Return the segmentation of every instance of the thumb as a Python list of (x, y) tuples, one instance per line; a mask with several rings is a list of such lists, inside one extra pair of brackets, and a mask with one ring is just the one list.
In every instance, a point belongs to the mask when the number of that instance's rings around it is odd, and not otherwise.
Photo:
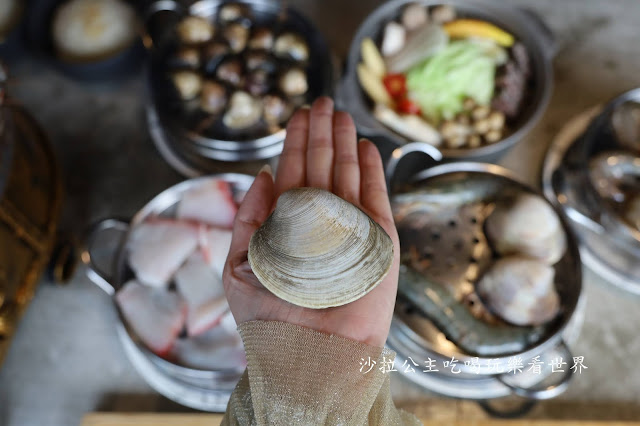
[(247, 251), (250, 239), (253, 234), (269, 216), (274, 200), (275, 188), (271, 168), (269, 165), (265, 165), (260, 171), (256, 177), (251, 187), (245, 196), (239, 208), (234, 221), (232, 242), (230, 249), (230, 257), (238, 252)]

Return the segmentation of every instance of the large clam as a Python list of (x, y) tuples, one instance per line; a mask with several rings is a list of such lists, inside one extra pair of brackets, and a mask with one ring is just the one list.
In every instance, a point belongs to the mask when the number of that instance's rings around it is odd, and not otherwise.
[(295, 305), (318, 309), (343, 305), (358, 299), (366, 294), (382, 281), (389, 271), (393, 260), (393, 245), (391, 239), (379, 225), (358, 208), (330, 192), (315, 188), (296, 188), (283, 193), (279, 198), (274, 212), (252, 236), (249, 247), (248, 258), (254, 274), (265, 287), (277, 296)]

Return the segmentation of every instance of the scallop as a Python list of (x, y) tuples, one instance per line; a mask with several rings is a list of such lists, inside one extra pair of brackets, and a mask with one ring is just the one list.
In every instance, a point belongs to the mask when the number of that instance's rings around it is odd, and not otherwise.
[(247, 75), (246, 82), (246, 89), (251, 95), (256, 96), (261, 96), (267, 93), (271, 87), (271, 83), (269, 74), (264, 70), (258, 69), (251, 72)]
[(223, 118), (224, 125), (233, 130), (242, 130), (250, 127), (256, 124), (260, 119), (262, 115), (262, 104), (261, 100), (255, 98), (243, 91), (237, 91), (232, 96), (229, 103), (229, 107)]
[(200, 99), (200, 106), (202, 110), (211, 114), (218, 114), (225, 108), (227, 101), (227, 96), (225, 88), (222, 84), (214, 81), (205, 81), (202, 87), (202, 91)]
[(549, 322), (558, 314), (560, 307), (560, 298), (555, 288), (554, 281), (555, 273), (554, 268), (539, 260), (520, 256), (510, 256), (498, 260), (490, 268), (476, 285), (476, 290), (481, 299), (493, 313), (510, 323), (521, 326), (540, 325)]
[(214, 25), (205, 18), (194, 16), (188, 16), (181, 20), (176, 29), (179, 37), (183, 43), (194, 44), (206, 42), (213, 38), (214, 32)]
[(357, 207), (329, 192), (316, 188), (296, 188), (283, 193), (279, 198), (274, 212), (253, 235), (249, 244), (248, 259), (254, 274), (267, 289), (280, 298), (298, 306), (320, 309), (347, 304), (361, 298), (377, 286), (389, 272), (393, 261), (393, 244), (391, 239), (381, 227)]
[(243, 5), (231, 3), (232, 4), (226, 4), (220, 8), (218, 16), (221, 22), (227, 23), (230, 22), (235, 21), (243, 17), (246, 13), (246, 9)]
[(556, 263), (564, 254), (566, 250), (566, 236), (559, 217), (550, 205), (539, 196), (531, 194), (523, 194), (508, 200), (498, 202), (494, 210), (487, 219), (485, 225), (486, 233), (494, 248), (501, 255), (520, 254), (539, 259), (550, 264)]
[(268, 95), (264, 97), (264, 107), (263, 116), (266, 122), (270, 124), (279, 124), (287, 120), (292, 113), (292, 105), (279, 96), (273, 95)]
[(271, 50), (274, 45), (274, 34), (270, 29), (266, 28), (257, 28), (253, 33), (249, 42), (249, 48), (254, 49)]
[(233, 23), (224, 28), (223, 35), (225, 39), (229, 44), (231, 51), (236, 53), (240, 52), (245, 49), (248, 41), (249, 35), (249, 29), (244, 25), (240, 23)]
[(308, 85), (306, 73), (302, 69), (298, 68), (292, 68), (286, 72), (280, 77), (279, 84), (280, 89), (288, 96), (296, 96), (301, 95), (306, 93), (308, 89)]
[(183, 66), (191, 68), (198, 68), (200, 65), (200, 53), (198, 49), (193, 47), (180, 47), (176, 52), (172, 60), (179, 66)]
[(242, 63), (239, 59), (235, 58), (229, 58), (222, 61), (216, 70), (216, 77), (220, 80), (224, 82), (228, 83), (234, 86), (241, 86), (243, 79), (243, 68)]
[(180, 96), (184, 100), (189, 100), (195, 98), (200, 93), (202, 86), (202, 78), (200, 74), (192, 71), (178, 71), (173, 74), (172, 77), (173, 82)]
[(293, 33), (285, 33), (277, 37), (274, 47), (274, 52), (278, 57), (290, 58), (297, 61), (306, 61), (309, 57), (309, 48), (307, 42), (300, 35)]

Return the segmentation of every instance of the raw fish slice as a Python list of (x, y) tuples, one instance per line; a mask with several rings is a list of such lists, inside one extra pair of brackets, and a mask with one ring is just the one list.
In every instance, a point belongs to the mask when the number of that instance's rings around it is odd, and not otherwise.
[(217, 228), (209, 228), (202, 237), (201, 244), (202, 252), (206, 261), (209, 263), (210, 267), (214, 269), (221, 278), (230, 247), (232, 236), (232, 232), (229, 230)]
[(232, 330), (222, 325), (228, 321), (229, 316), (234, 324), (233, 317), (229, 314), (224, 317), (220, 326), (214, 328), (199, 336), (182, 339), (177, 340), (171, 352), (173, 358), (180, 364), (193, 368), (197, 368), (209, 370), (226, 369), (243, 369), (246, 365), (245, 353), (241, 339), (234, 326)]
[(198, 305), (211, 300), (225, 297), (221, 277), (205, 260), (200, 251), (195, 251), (180, 268), (176, 273), (174, 278), (178, 290), (185, 300), (190, 305)]
[(176, 273), (175, 280), (178, 290), (188, 304), (187, 331), (190, 336), (197, 335), (217, 325), (228, 308), (221, 277), (205, 261), (200, 251), (195, 251)]
[(198, 244), (198, 226), (189, 223), (166, 219), (151, 219), (139, 225), (133, 230), (130, 241), (129, 264), (136, 274), (138, 280), (145, 284), (156, 287), (162, 287), (166, 286), (171, 277), (190, 254), (194, 251)]
[(237, 207), (229, 183), (220, 180), (216, 180), (193, 189), (185, 193), (177, 208), (177, 217), (180, 219), (186, 219), (204, 222), (208, 224), (225, 228), (231, 228), (237, 211)]
[(189, 336), (197, 336), (218, 325), (221, 321), (224, 315), (229, 309), (228, 303), (225, 296), (207, 301), (198, 305), (189, 305), (186, 324), (187, 328), (187, 332)]
[(180, 296), (176, 293), (161, 289), (152, 288), (141, 284), (137, 281), (133, 280), (126, 283), (123, 288), (119, 290), (115, 297), (122, 313), (127, 323), (147, 347), (160, 356), (166, 356), (183, 327), (186, 313), (186, 306)]

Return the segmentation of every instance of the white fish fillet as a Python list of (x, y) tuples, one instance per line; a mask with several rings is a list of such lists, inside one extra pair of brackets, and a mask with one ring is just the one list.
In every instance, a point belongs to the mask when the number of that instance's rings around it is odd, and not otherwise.
[(156, 289), (140, 284), (136, 279), (128, 282), (117, 292), (115, 299), (127, 323), (148, 348), (160, 356), (165, 356), (170, 350), (173, 344), (184, 325), (186, 310), (186, 306), (179, 294), (163, 289)]
[(234, 326), (231, 330), (223, 325), (229, 316), (233, 320), (232, 314), (225, 315), (220, 326), (211, 329), (199, 336), (182, 339), (178, 339), (171, 352), (172, 357), (179, 363), (190, 367), (210, 370), (221, 369), (243, 369), (246, 365), (246, 358), (242, 342), (240, 337)]
[(165, 287), (173, 275), (184, 261), (196, 248), (198, 244), (198, 226), (190, 223), (166, 219), (159, 219), (155, 218), (142, 223), (133, 230), (130, 240), (129, 253), (129, 263), (139, 281), (145, 284), (156, 287)]
[(175, 281), (179, 292), (188, 304), (187, 325), (188, 334), (192, 336), (197, 335), (217, 325), (229, 308), (225, 295), (221, 277), (205, 260), (201, 252), (196, 250), (175, 275)]
[(205, 231), (201, 238), (201, 247), (204, 258), (215, 271), (222, 277), (224, 266), (230, 249), (232, 234), (231, 230), (216, 228), (210, 228)]
[(177, 217), (180, 219), (189, 219), (224, 228), (231, 228), (237, 211), (237, 206), (234, 200), (230, 185), (224, 181), (216, 180), (193, 189), (185, 193), (177, 208)]

